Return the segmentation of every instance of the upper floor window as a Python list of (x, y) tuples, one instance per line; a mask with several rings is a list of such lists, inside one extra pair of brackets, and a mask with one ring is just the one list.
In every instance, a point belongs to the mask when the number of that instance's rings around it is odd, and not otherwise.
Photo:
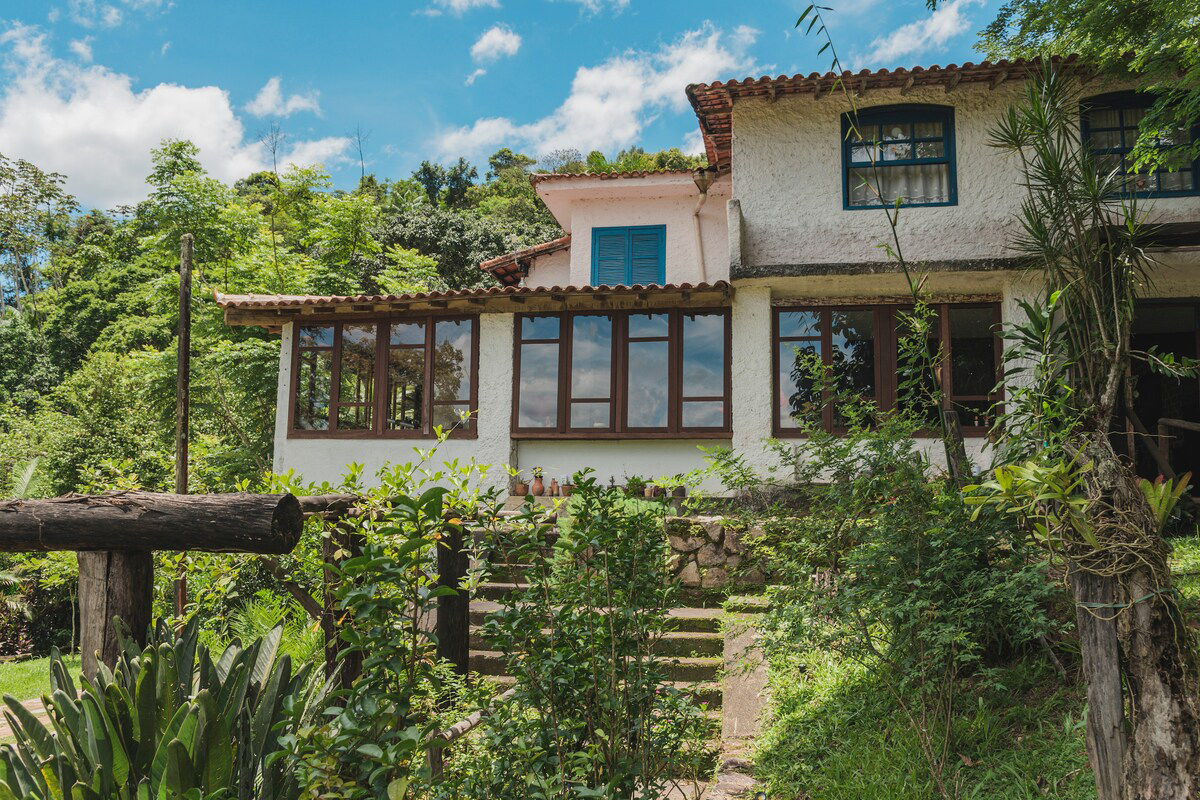
[(571, 438), (598, 438), (727, 435), (730, 428), (730, 381), (729, 312), (723, 309), (673, 310), (531, 314), (518, 316), (516, 336), (516, 375), (513, 435)]
[(592, 229), (592, 269), (591, 282), (593, 286), (644, 285), (665, 285), (665, 226), (598, 227)]
[(892, 106), (861, 110), (857, 115), (843, 114), (843, 183), (844, 207), (849, 209), (891, 206), (899, 200), (904, 206), (931, 206), (957, 204), (954, 144), (953, 110), (949, 107), (931, 106)]
[[(841, 432), (848, 428), (848, 420), (836, 403), (834, 387), (838, 396), (857, 395), (872, 402), (881, 411), (908, 407), (935, 426), (937, 409), (911, 408), (914, 399), (903, 392), (898, 341), (902, 327), (901, 306), (845, 306), (841, 307), (778, 307), (774, 317), (775, 409), (774, 429), (777, 436), (796, 436), (803, 432), (797, 417), (815, 418), (826, 431)], [(992, 406), (1002, 398), (994, 391), (1000, 378), (1001, 342), (997, 332), (1000, 321), (998, 304), (935, 304), (929, 346), (936, 353), (940, 342), (943, 362), (938, 371), (939, 390), (946, 408), (957, 410), (966, 433), (984, 434), (992, 423)], [(819, 360), (828, 371), (833, 386), (818, 381), (808, 368), (813, 360)]]
[[(1094, 157), (1097, 169), (1104, 175), (1115, 173), (1124, 181), (1125, 191), (1141, 196), (1184, 195), (1198, 193), (1196, 161), (1172, 166), (1173, 172), (1163, 166), (1154, 171), (1148, 166), (1138, 169), (1131, 154), (1139, 137), (1139, 125), (1155, 98), (1144, 93), (1124, 92), (1090, 98), (1081, 105), (1081, 120), (1083, 137)], [(1197, 136), (1197, 127), (1187, 130), (1176, 130), (1158, 138), (1154, 147), (1163, 152), (1190, 144)]]
[(316, 325), (298, 325), (293, 356), (293, 382), (290, 432), (294, 436), (358, 436), (431, 437), (435, 426), (453, 430), (452, 435), (475, 435), (475, 420), (460, 425), (460, 413), (477, 409), (477, 319), (473, 317), (422, 317), (344, 322)]

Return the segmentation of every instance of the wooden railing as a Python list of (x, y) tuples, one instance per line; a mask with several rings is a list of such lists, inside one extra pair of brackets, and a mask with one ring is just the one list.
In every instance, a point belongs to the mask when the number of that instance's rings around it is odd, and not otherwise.
[(444, 767), (444, 752), (450, 745), (470, 732), (480, 725), (483, 721), (499, 704), (512, 697), (516, 691), (515, 687), (494, 698), (485, 708), (477, 711), (445, 730), (435, 733), (433, 737), (434, 745), (428, 750), (428, 761), (433, 781), (440, 782)]

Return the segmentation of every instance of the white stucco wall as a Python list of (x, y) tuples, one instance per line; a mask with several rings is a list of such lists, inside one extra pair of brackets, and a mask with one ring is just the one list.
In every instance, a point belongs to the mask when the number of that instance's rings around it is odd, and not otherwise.
[(548, 287), (565, 287), (573, 285), (571, 269), (571, 249), (564, 249), (538, 258), (530, 269), (529, 274), (524, 281), (524, 285), (531, 288)]
[[(756, 99), (737, 102), (733, 110), (733, 196), (740, 201), (745, 230), (743, 264), (750, 266), (843, 262), (879, 262), (887, 259), (877, 246), (891, 236), (882, 210), (843, 210), (841, 115), (851, 107), (839, 94), (815, 101), (811, 95), (787, 95), (773, 103)], [(1006, 108), (1020, 99), (1026, 83), (1011, 80), (993, 91), (984, 86), (963, 86), (948, 94), (941, 88), (919, 89), (901, 97), (899, 90), (872, 90), (859, 100), (860, 111), (874, 106), (923, 103), (954, 106), (958, 203), (954, 206), (902, 209), (899, 224), (903, 253), (910, 261), (990, 258), (1012, 256), (1007, 247), (1018, 228), (1014, 217), (1022, 197), (1019, 163), (988, 143), (989, 134)], [(1154, 222), (1194, 219), (1200, 216), (1200, 198), (1188, 197), (1141, 201)], [(1092, 84), (1087, 94), (1110, 90)]]
[[(527, 478), (534, 467), (543, 467), (547, 486), (551, 478), (561, 481), (583, 467), (593, 467), (595, 477), (607, 486), (612, 478), (618, 485), (624, 484), (626, 477), (638, 476), (650, 479), (686, 473), (707, 466), (701, 447), (731, 446), (730, 440), (682, 440), (628, 440), (566, 441), (524, 440), (517, 443), (519, 467)], [(721, 492), (720, 482), (705, 480), (700, 488), (707, 492)]]
[(699, 215), (702, 245), (697, 246), (694, 213), (700, 196), (691, 174), (619, 179), (584, 178), (547, 182), (539, 187), (539, 192), (564, 229), (573, 235), (569, 255), (568, 280), (564, 282), (562, 267), (557, 254), (537, 259), (524, 283), (532, 287), (560, 285), (586, 286), (591, 284), (592, 227), (662, 225), (666, 226), (666, 283), (685, 283), (712, 282), (729, 279), (728, 231), (726, 206), (732, 185), (729, 176), (724, 176), (713, 183)]

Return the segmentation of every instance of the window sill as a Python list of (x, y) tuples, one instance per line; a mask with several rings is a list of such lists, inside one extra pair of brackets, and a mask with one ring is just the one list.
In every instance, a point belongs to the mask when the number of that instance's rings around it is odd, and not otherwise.
[[(294, 430), (287, 433), (287, 439), (362, 440), (426, 441), (436, 441), (436, 436), (422, 432), (415, 433), (403, 432), (392, 432), (380, 434), (367, 431), (324, 431)], [(465, 439), (472, 440), (477, 438), (477, 432), (460, 431), (449, 434), (448, 439)]]
[(659, 440), (732, 439), (732, 431), (719, 431), (705, 430), (703, 431), (666, 432), (657, 431), (631, 432), (511, 432), (511, 440), (608, 440), (612, 441), (629, 440)]
[[(979, 427), (962, 427), (963, 438), (974, 439), (985, 439), (989, 437), (992, 429)], [(773, 438), (798, 440), (809, 438), (807, 434), (799, 431), (789, 430), (776, 430), (773, 434)], [(918, 431), (912, 438), (916, 440), (937, 440), (941, 438), (940, 434), (934, 431)], [(846, 431), (833, 431), (834, 436), (846, 436)]]

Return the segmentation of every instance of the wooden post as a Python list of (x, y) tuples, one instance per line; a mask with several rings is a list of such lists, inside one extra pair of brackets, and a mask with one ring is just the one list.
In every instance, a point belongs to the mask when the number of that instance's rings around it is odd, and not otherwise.
[(957, 410), (947, 409), (942, 412), (944, 416), (947, 439), (945, 446), (949, 471), (956, 484), (961, 488), (969, 483), (971, 476), (970, 463), (966, 453), (964, 437), (962, 431), (961, 423)]
[[(178, 330), (175, 488), (175, 494), (184, 495), (188, 494), (189, 462), (190, 357), (192, 266), (194, 243), (192, 234), (186, 233), (181, 237)], [(187, 603), (187, 588), (186, 575), (181, 573), (175, 581), (176, 599), (176, 616), (183, 618)]]
[(459, 674), (466, 675), (469, 670), (469, 594), (461, 587), (468, 570), (468, 554), (464, 546), (464, 534), (462, 526), (451, 526), (437, 548), (439, 586), (448, 586), (457, 590), (455, 595), (438, 597), (437, 602), (436, 631), (438, 656), (450, 662)]
[(153, 585), (153, 563), (151, 551), (99, 551), (78, 553), (82, 669), (85, 676), (94, 678), (99, 662), (113, 668), (119, 653), (114, 617), (119, 617), (137, 642), (144, 647), (151, 616)]
[(326, 537), (322, 541), (322, 548), (324, 583), (324, 613), (322, 619), (322, 627), (325, 639), (326, 676), (330, 677), (340, 670), (339, 687), (348, 690), (362, 672), (362, 654), (350, 654), (340, 659), (341, 646), (339, 632), (340, 624), (335, 595), (341, 578), (337, 568), (346, 556), (338, 557), (339, 551), (345, 551), (351, 558), (361, 553), (361, 536), (352, 525), (343, 522), (332, 525)]

